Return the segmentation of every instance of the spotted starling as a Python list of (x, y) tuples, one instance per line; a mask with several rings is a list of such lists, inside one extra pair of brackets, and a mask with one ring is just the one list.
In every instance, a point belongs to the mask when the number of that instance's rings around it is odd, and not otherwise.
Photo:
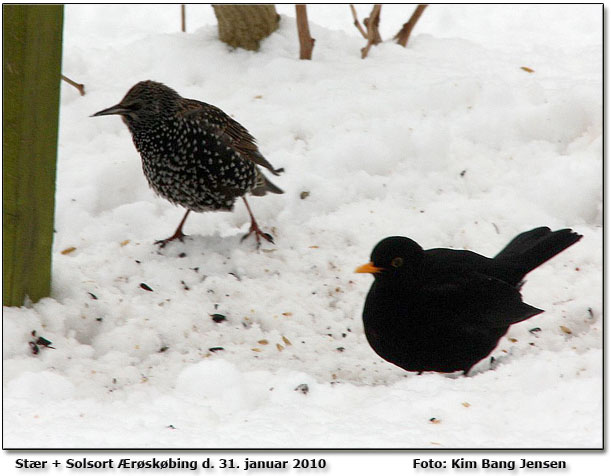
[(97, 112), (92, 116), (120, 115), (130, 131), (136, 148), (141, 156), (144, 173), (151, 188), (158, 194), (173, 203), (185, 207), (187, 210), (174, 234), (167, 239), (156, 241), (162, 247), (176, 239), (183, 240), (182, 228), (190, 211), (232, 210), (235, 201), (239, 196), (243, 199), (251, 219), (250, 231), (242, 239), (254, 233), (259, 246), (261, 237), (273, 243), (272, 236), (260, 230), (244, 195), (248, 193), (259, 197), (269, 192), (279, 194), (284, 192), (264, 176), (259, 167), (264, 167), (277, 176), (284, 169), (274, 169), (259, 151), (254, 139), (244, 127), (215, 106), (196, 100), (183, 98), (177, 92), (161, 83), (143, 80), (132, 87), (118, 105)]
[(373, 273), (375, 279), (366, 299), (363, 315), (365, 334), (370, 345), (380, 357), (408, 371), (452, 372), (462, 370), (466, 375), (473, 365), (490, 354), (511, 325), (544, 312), (521, 301), (520, 289), (525, 275), (579, 240), (583, 237), (569, 229), (553, 231), (544, 226), (520, 234), (492, 259), (467, 250), (437, 249), (423, 250), (416, 242), (404, 237), (389, 237), (378, 243), (371, 254), (371, 262), (356, 268), (357, 273)]

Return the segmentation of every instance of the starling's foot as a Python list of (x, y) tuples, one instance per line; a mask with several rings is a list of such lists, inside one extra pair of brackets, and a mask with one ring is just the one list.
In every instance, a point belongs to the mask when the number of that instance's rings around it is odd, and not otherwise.
[(159, 240), (155, 241), (155, 244), (160, 246), (158, 247), (163, 248), (167, 245), (166, 244), (171, 242), (175, 240), (180, 240), (178, 241), (184, 242), (184, 238), (188, 235), (183, 234), (180, 230), (170, 237), (163, 240)]
[(251, 226), (249, 231), (246, 235), (242, 237), (241, 241), (243, 241), (249, 236), (254, 232), (257, 243), (257, 249), (259, 249), (261, 244), (261, 237), (273, 244), (274, 242), (273, 237), (269, 234), (262, 231), (259, 227), (256, 221), (248, 203), (245, 197), (242, 197), (246, 207), (251, 219)]
[(261, 237), (273, 244), (274, 244), (273, 236), (268, 233), (262, 231), (258, 226), (256, 222), (252, 222), (251, 227), (248, 233), (241, 238), (241, 243), (252, 234), (253, 234), (254, 232), (257, 244), (257, 249), (261, 246)]
[(191, 210), (188, 209), (183, 217), (176, 230), (174, 234), (170, 237), (163, 240), (159, 240), (154, 243), (160, 246), (160, 248), (164, 248), (166, 244), (177, 239), (183, 242), (186, 235), (181, 231), (187, 218)]

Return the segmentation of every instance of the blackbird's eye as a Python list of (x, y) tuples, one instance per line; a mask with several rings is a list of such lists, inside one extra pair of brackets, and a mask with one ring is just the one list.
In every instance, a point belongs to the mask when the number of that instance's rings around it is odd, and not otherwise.
[(393, 268), (398, 268), (402, 266), (403, 264), (403, 258), (399, 257), (395, 257), (391, 262), (391, 266), (395, 267)]

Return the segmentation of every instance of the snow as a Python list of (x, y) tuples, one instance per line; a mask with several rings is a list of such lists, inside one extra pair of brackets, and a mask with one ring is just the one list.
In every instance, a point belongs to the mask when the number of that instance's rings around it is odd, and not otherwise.
[[(86, 86), (84, 98), (68, 84), (62, 84), (52, 296), (24, 308), (3, 308), (4, 447), (50, 448), (598, 448), (602, 446), (602, 82), (601, 7), (594, 5), (429, 6), (405, 49), (389, 41), (372, 48), (366, 61), (359, 57), (363, 44), (346, 5), (309, 6), (310, 27), (316, 42), (312, 61), (299, 61), (293, 6), (280, 4), (281, 26), (256, 53), (230, 49), (218, 41), (211, 7), (188, 6), (188, 34), (178, 32), (178, 6), (67, 5), (63, 73)], [(518, 233), (542, 225), (558, 228), (572, 227), (585, 238), (531, 274), (522, 291), (525, 301), (547, 312), (512, 327), (494, 352), (495, 368), (485, 359), (468, 376), (408, 373), (378, 358), (365, 341), (360, 315), (371, 277), (353, 273), (380, 239), (390, 235), (407, 235), (426, 247), (467, 248), (491, 257)], [(274, 235), (276, 243), (256, 251), (253, 239), (239, 243), (250, 223), (242, 202), (230, 213), (191, 214), (184, 229), (190, 238), (160, 250), (152, 242), (170, 235), (184, 213), (149, 190), (127, 129), (117, 117), (87, 117), (119, 101), (131, 85), (146, 78), (164, 82), (183, 95), (219, 106), (249, 129), (272, 164), (287, 171), (274, 180), (286, 193), (249, 200), (260, 225)], [(389, 39), (410, 15), (412, 7), (389, 5), (382, 9), (382, 37)], [(34, 356), (28, 344), (33, 330), (53, 343)], [(370, 7), (358, 5), (361, 20)], [(211, 314), (227, 317), (217, 324)]]

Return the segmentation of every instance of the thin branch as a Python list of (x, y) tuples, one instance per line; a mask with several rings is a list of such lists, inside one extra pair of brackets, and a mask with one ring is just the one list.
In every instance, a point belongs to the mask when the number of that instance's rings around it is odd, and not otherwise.
[(367, 56), (371, 46), (379, 43), (382, 41), (379, 32), (379, 28), (380, 16), (382, 5), (380, 4), (375, 4), (368, 18), (364, 19), (364, 23), (367, 28), (367, 37), (368, 41), (366, 46), (361, 50), (363, 60)]
[(363, 23), (367, 28), (368, 34), (368, 38), (372, 38), (371, 39), (374, 45), (379, 44), (382, 40), (379, 31), (380, 16), (382, 5), (377, 3), (373, 8), (371, 13), (369, 17), (364, 19)]
[(85, 96), (85, 89), (84, 84), (77, 83), (69, 78), (63, 75), (61, 75), (61, 79), (73, 86), (78, 90), (81, 96)]
[(354, 24), (355, 26), (359, 31), (363, 37), (363, 38), (368, 39), (367, 34), (366, 32), (360, 23), (358, 19), (357, 13), (355, 8), (353, 4), (350, 4), (351, 11), (354, 19)]
[(185, 4), (181, 4), (181, 30), (182, 32), (186, 32), (186, 6)]
[(296, 11), (296, 18), (300, 47), (300, 59), (304, 59), (311, 60), (315, 41), (310, 34), (308, 22), (306, 5), (300, 4), (295, 5)]
[(408, 41), (411, 33), (413, 29), (418, 21), (420, 17), (428, 5), (426, 4), (422, 4), (417, 6), (414, 12), (408, 21), (403, 26), (399, 32), (395, 35), (394, 39), (397, 40), (397, 43), (405, 47), (406, 47)]

